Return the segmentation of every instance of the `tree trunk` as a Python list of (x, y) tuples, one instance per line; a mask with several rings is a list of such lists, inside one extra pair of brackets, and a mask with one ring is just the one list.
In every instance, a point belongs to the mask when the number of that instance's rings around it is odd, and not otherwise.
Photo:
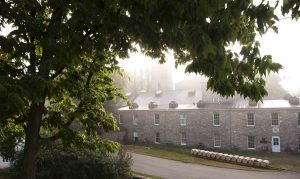
[(32, 103), (30, 107), (30, 109), (28, 117), (28, 122), (26, 130), (25, 146), (24, 151), (24, 159), (22, 169), (22, 178), (27, 179), (35, 179), (36, 177), (36, 167), (35, 158), (38, 151), (39, 145), (39, 134), (42, 116), (44, 109), (44, 101), (37, 104)]

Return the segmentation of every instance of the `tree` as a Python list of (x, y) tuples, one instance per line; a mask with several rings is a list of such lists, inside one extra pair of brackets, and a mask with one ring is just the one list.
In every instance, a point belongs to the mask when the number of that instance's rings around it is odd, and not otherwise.
[[(278, 19), (274, 14), (275, 7), (271, 7), (268, 3), (254, 5), (251, 0), (239, 0), (235, 1), (223, 0), (180, 1), (158, 0), (114, 0), (110, 1), (96, 0), (27, 0), (23, 1), (15, 0), (0, 0), (0, 22), (1, 28), (7, 25), (12, 25), (13, 29), (7, 36), (0, 36), (0, 53), (1, 57), (0, 66), (0, 113), (1, 123), (7, 130), (18, 129), (9, 139), (25, 138), (23, 173), (24, 178), (29, 179), (35, 178), (35, 156), (42, 141), (61, 139), (67, 145), (83, 144), (94, 147), (88, 137), (95, 136), (95, 126), (101, 126), (107, 130), (112, 130), (117, 128), (112, 116), (106, 113), (103, 107), (103, 102), (121, 95), (113, 85), (111, 77), (111, 73), (118, 70), (117, 59), (127, 57), (130, 50), (134, 52), (137, 43), (145, 54), (164, 62), (164, 52), (170, 49), (174, 51), (177, 65), (188, 63), (186, 71), (203, 74), (208, 77), (208, 88), (223, 95), (229, 96), (237, 93), (255, 100), (260, 100), (267, 93), (264, 87), (265, 83), (263, 76), (270, 72), (276, 72), (281, 68), (280, 64), (273, 63), (271, 56), (260, 56), (258, 43), (255, 38), (257, 33), (262, 35), (269, 29), (276, 30), (275, 23)], [(77, 121), (84, 126), (84, 131), (80, 133), (69, 128), (73, 121)], [(234, 53), (227, 47), (234, 43), (239, 43), (242, 47), (240, 54)], [(96, 138), (95, 142), (100, 145), (108, 142), (103, 139)], [(48, 134), (50, 130), (50, 135), (43, 139), (42, 132)], [(112, 150), (116, 145), (105, 145)]]

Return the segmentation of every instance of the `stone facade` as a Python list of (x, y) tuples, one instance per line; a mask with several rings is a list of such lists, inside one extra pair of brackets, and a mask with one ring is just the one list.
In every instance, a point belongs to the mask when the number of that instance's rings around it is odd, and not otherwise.
[[(139, 141), (150, 143), (156, 143), (165, 144), (169, 143), (177, 145), (200, 146), (204, 146), (210, 148), (238, 149), (243, 150), (266, 150), (276, 152), (281, 152), (289, 150), (300, 151), (300, 107), (298, 97), (292, 100), (266, 100), (256, 103), (237, 97), (226, 99), (210, 92), (199, 90), (174, 90), (170, 91), (149, 92), (139, 93), (132, 101), (135, 105), (129, 108), (128, 106), (121, 107), (116, 115), (119, 123), (120, 131), (108, 137), (122, 143), (127, 143)], [(155, 120), (155, 116), (160, 119)]]
[[(126, 131), (126, 133), (120, 141), (134, 142), (136, 140), (146, 142), (155, 143), (157, 133), (159, 133), (159, 143), (169, 143), (177, 145), (182, 145), (195, 146), (202, 145), (206, 147), (212, 148), (220, 145), (220, 148), (228, 149), (253, 150), (263, 150), (276, 151), (271, 141), (278, 142), (280, 147), (278, 151), (282, 152), (288, 150), (298, 151), (300, 143), (300, 129), (299, 120), (300, 107), (297, 106), (293, 107), (278, 107), (270, 108), (250, 107), (236, 108), (232, 107), (206, 108), (200, 108), (194, 107), (190, 109), (150, 109), (144, 108), (138, 109), (121, 108), (119, 112), (121, 120), (120, 127), (121, 131)], [(278, 125), (272, 126), (272, 113), (278, 114)], [(248, 125), (248, 113), (253, 114), (254, 125)], [(214, 114), (219, 115), (219, 125), (214, 125)], [(159, 124), (155, 124), (155, 116), (159, 115)], [(278, 141), (273, 141), (271, 137), (279, 137)], [(135, 118), (136, 124), (133, 123), (133, 115)], [(217, 140), (221, 137), (220, 141), (214, 141)], [(186, 120), (186, 125), (183, 124)]]

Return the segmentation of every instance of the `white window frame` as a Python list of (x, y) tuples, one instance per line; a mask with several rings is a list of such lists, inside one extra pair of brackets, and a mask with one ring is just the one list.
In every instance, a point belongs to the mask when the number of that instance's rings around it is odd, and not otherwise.
[[(161, 142), (160, 138), (160, 134), (161, 133), (157, 132), (155, 134), (155, 141), (154, 139), (155, 144), (160, 144), (160, 140)], [(157, 135), (158, 133), (158, 137)]]
[(214, 147), (219, 148), (221, 147), (221, 141), (222, 143), (221, 136), (219, 135), (215, 135), (214, 138)]
[(137, 125), (138, 117), (138, 115), (137, 114), (133, 114), (133, 125)]
[(187, 121), (186, 116), (185, 114), (181, 114), (180, 117), (180, 125), (182, 126), (186, 126), (187, 125)]
[(119, 114), (119, 121), (118, 119), (119, 124), (123, 124), (124, 122), (122, 116), (122, 114)]
[[(247, 148), (249, 149), (253, 149), (251, 150), (256, 149), (255, 138), (255, 136), (247, 136)], [(253, 137), (253, 143), (254, 147), (252, 148), (253, 147), (249, 147), (249, 137)]]
[[(279, 114), (278, 113), (273, 113), (271, 115), (271, 125), (274, 126), (280, 126), (279, 125)], [(276, 124), (274, 125), (273, 122), (273, 121), (277, 120), (277, 125)], [(273, 118), (275, 117), (275, 114), (277, 115), (277, 118)]]
[[(160, 118), (159, 114), (155, 113), (154, 116), (154, 125), (160, 125)], [(157, 114), (158, 118), (156, 120), (156, 116)], [(157, 122), (158, 122), (158, 123), (157, 124)]]
[[(216, 112), (214, 113), (213, 114), (213, 126), (220, 126), (220, 113)], [(219, 122), (217, 125), (215, 122), (217, 119)], [(218, 118), (216, 118), (216, 116), (217, 114)]]
[[(250, 112), (248, 113), (247, 114), (247, 126), (255, 126), (255, 114)], [(253, 124), (249, 124), (249, 120), (253, 120)], [(253, 114), (253, 119), (251, 118), (249, 118), (251, 114), (252, 116)]]
[(182, 132), (181, 135), (181, 145), (185, 146), (186, 144), (187, 146), (187, 136), (185, 132)]

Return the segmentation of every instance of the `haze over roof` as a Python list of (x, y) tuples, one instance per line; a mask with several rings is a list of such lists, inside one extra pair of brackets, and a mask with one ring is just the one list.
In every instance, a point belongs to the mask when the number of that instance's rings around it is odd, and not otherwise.
[[(263, 100), (263, 102), (259, 102), (255, 105), (250, 105), (248, 99), (243, 99), (238, 97), (232, 98), (227, 99), (207, 91), (203, 93), (199, 90), (174, 90), (170, 91), (145, 92), (140, 92), (133, 101), (134, 103), (138, 104), (138, 108), (133, 110), (167, 110), (186, 109), (199, 109), (203, 108), (218, 109), (232, 109), (261, 108), (289, 108), (293, 107), (300, 108), (300, 105), (291, 105), (288, 100)], [(179, 104), (177, 108), (170, 108), (169, 104), (172, 100)], [(154, 108), (150, 109), (148, 106), (150, 102), (155, 102), (158, 106)], [(204, 107), (197, 108), (197, 104), (199, 101), (203, 101)], [(130, 110), (127, 106), (119, 109), (120, 110)]]

